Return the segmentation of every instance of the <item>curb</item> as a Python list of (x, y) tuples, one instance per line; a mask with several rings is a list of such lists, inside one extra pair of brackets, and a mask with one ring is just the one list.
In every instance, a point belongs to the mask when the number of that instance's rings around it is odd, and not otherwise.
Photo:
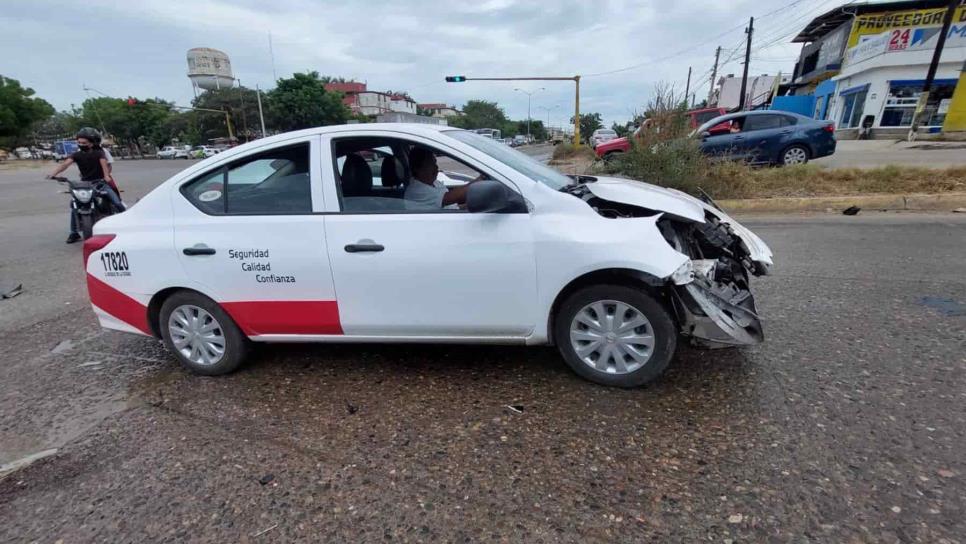
[(818, 197), (796, 197), (720, 200), (716, 202), (729, 213), (750, 213), (773, 212), (791, 213), (800, 212), (839, 212), (851, 206), (872, 210), (925, 211), (948, 212), (961, 208), (966, 208), (966, 193), (959, 192), (955, 193), (890, 195), (882, 194)]

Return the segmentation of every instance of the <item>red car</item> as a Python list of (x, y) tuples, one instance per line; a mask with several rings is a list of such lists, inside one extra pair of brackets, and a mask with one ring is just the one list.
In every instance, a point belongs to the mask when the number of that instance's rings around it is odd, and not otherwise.
[[(689, 129), (693, 130), (712, 119), (727, 113), (727, 109), (718, 107), (720, 108), (707, 108), (691, 110), (686, 113)], [(598, 158), (603, 158), (616, 153), (621, 153), (629, 151), (630, 147), (630, 142), (628, 137), (622, 137), (598, 144), (594, 151)], [(721, 134), (728, 132), (730, 128), (730, 122), (725, 122), (716, 125), (708, 131), (713, 135)], [(633, 136), (638, 137), (642, 128), (647, 127), (647, 119), (635, 132)]]

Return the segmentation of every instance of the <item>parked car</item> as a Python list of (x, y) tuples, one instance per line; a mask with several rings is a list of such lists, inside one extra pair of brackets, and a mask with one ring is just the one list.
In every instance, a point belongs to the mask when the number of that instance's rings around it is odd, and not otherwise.
[(191, 158), (197, 159), (201, 159), (208, 158), (216, 154), (220, 151), (214, 147), (208, 146), (197, 146), (191, 149)]
[[(794, 113), (763, 110), (737, 113), (716, 117), (706, 122), (694, 131), (693, 136), (701, 139), (700, 149), (708, 155), (755, 164), (792, 165), (806, 163), (811, 159), (832, 155), (836, 148), (833, 122), (817, 120)], [(709, 129), (724, 123), (731, 125), (728, 133), (712, 134)]]
[(192, 158), (192, 148), (188, 145), (184, 145), (186, 146), (176, 147), (175, 150), (174, 159), (188, 159)]
[[(199, 162), (168, 179), (124, 213), (100, 220), (84, 246), (84, 263), (93, 310), (104, 327), (162, 339), (168, 350), (187, 368), (205, 376), (232, 372), (246, 359), (250, 342), (440, 342), (556, 345), (566, 363), (580, 376), (601, 384), (625, 387), (642, 385), (660, 375), (671, 361), (681, 334), (705, 346), (753, 345), (764, 339), (748, 278), (766, 273), (773, 259), (767, 244), (712, 204), (675, 191), (627, 179), (564, 175), (488, 137), (450, 127), (418, 124), (358, 124), (314, 128), (256, 140)], [(449, 210), (403, 198), (410, 179), (408, 154), (415, 145), (431, 150), (439, 160), (465, 166), (481, 179), (468, 186), (465, 207)], [(374, 169), (359, 153), (379, 151), (379, 184), (374, 183)]]
[(26, 147), (18, 147), (14, 151), (18, 158), (23, 160), (41, 158)]
[(589, 144), (592, 148), (596, 148), (599, 144), (618, 138), (617, 133), (611, 129), (602, 128), (594, 131), (589, 140)]
[(178, 150), (173, 146), (166, 146), (158, 151), (156, 155), (158, 159), (174, 159), (176, 154)]
[(527, 136), (525, 135), (520, 134), (513, 137), (512, 144), (514, 147), (524, 145), (527, 143)]
[[(639, 138), (644, 130), (661, 130), (654, 127), (650, 119), (645, 119), (640, 126), (633, 131), (630, 137), (615, 138), (600, 144), (594, 148), (596, 157), (607, 160), (629, 151), (631, 146), (631, 138)], [(685, 112), (687, 126), (689, 130), (693, 131), (706, 122), (727, 113), (726, 108), (702, 108)], [(730, 125), (727, 121), (712, 126), (707, 130), (712, 134), (720, 134), (729, 132)]]

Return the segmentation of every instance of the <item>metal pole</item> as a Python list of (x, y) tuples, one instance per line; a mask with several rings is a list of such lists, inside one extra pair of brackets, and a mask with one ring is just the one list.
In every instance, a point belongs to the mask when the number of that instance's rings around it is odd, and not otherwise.
[(528, 97), (528, 107), (527, 130), (527, 143), (530, 144), (531, 131), (531, 127), (530, 123), (531, 119), (531, 93), (527, 93)]
[(743, 69), (743, 75), (740, 90), (739, 106), (734, 111), (740, 111), (744, 109), (746, 100), (745, 96), (746, 92), (747, 81), (750, 62), (751, 45), (753, 32), (753, 26), (754, 18), (751, 16), (748, 28), (746, 30), (747, 35), (745, 61)]
[(265, 122), (263, 113), (262, 102), (260, 96), (260, 91), (258, 85), (256, 85), (256, 92), (259, 115), (261, 127), (261, 132), (263, 139), (266, 135)]
[(909, 133), (907, 139), (911, 141), (915, 140), (918, 130), (921, 115), (927, 103), (930, 92), (944, 47), (954, 13), (961, 0), (950, 0), (944, 17), (942, 29), (936, 45), (923, 87), (917, 103)]
[(707, 103), (710, 107), (713, 94), (718, 66), (721, 48), (719, 45), (716, 50), (714, 63), (711, 77)]
[(274, 55), (273, 51), (272, 36), (271, 31), (269, 31), (268, 36), (269, 45), (271, 61), (273, 73), (273, 80), (277, 82), (278, 80), (276, 72)]
[(685, 101), (685, 105), (687, 102), (687, 100), (690, 93), (690, 85), (692, 72), (692, 68), (693, 67), (689, 66), (687, 79), (685, 91), (684, 95)]
[(574, 147), (580, 147), (580, 115), (579, 98), (580, 92), (579, 88), (580, 82), (580, 76), (578, 75), (573, 78), (575, 82), (575, 105), (574, 128)]

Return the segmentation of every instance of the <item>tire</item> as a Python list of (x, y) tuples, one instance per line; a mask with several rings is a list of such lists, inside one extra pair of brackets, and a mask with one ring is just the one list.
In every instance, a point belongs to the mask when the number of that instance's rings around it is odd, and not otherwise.
[[(209, 298), (194, 292), (182, 291), (174, 294), (164, 301), (159, 314), (159, 327), (165, 346), (178, 360), (183, 367), (196, 374), (212, 376), (230, 373), (236, 370), (244, 361), (249, 351), (249, 341), (234, 322), (220, 306)], [(189, 336), (193, 332), (206, 335), (210, 340), (195, 338), (193, 342)], [(197, 325), (193, 325), (192, 318), (197, 319)]]
[(802, 145), (793, 145), (784, 149), (779, 157), (778, 165), (783, 166), (787, 166), (799, 164), (806, 164), (811, 156), (808, 148)]
[[(554, 338), (563, 358), (575, 373), (588, 380), (602, 385), (629, 388), (644, 385), (661, 375), (670, 363), (676, 350), (677, 329), (673, 320), (663, 305), (641, 290), (619, 285), (596, 285), (581, 289), (570, 296), (562, 303), (555, 317)], [(620, 332), (620, 322), (596, 319), (600, 326), (596, 331), (588, 325), (588, 318), (601, 309), (609, 315), (616, 315), (624, 307), (622, 320), (627, 319), (625, 324), (640, 323), (637, 327)], [(600, 338), (604, 341), (588, 340), (592, 337)], [(644, 339), (650, 335), (650, 346)], [(578, 354), (578, 345), (583, 350)]]
[(77, 220), (79, 229), (83, 240), (86, 240), (94, 236), (92, 231), (94, 223), (94, 218), (92, 214), (78, 214)]

